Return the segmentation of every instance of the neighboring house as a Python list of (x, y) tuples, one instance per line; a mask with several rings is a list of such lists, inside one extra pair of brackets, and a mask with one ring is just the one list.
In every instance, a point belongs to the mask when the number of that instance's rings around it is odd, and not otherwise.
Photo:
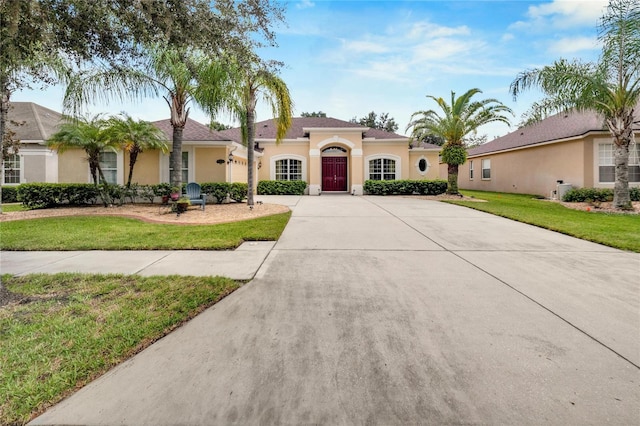
[[(302, 180), (308, 183), (307, 193), (315, 196), (323, 192), (340, 192), (362, 195), (365, 180), (437, 179), (439, 146), (428, 144), (409, 145), (409, 138), (399, 135), (328, 117), (309, 117), (305, 118), (293, 118), (291, 127), (283, 141), (276, 145), (274, 121), (268, 120), (256, 123), (255, 163), (257, 180)], [(26, 121), (26, 125), (15, 129), (23, 147), (13, 161), (7, 162), (8, 166), (16, 163), (19, 167), (6, 167), (6, 178), (2, 181), (10, 184), (33, 182), (89, 183), (91, 179), (84, 152), (76, 149), (59, 154), (46, 148), (45, 140), (57, 130), (56, 126), (62, 118), (60, 114), (32, 103), (14, 102), (9, 114), (13, 121)], [(187, 182), (247, 182), (247, 149), (242, 146), (239, 127), (219, 132), (190, 119), (183, 132), (182, 157), (182, 181)], [(134, 171), (134, 182), (141, 184), (152, 184), (169, 181), (169, 155), (150, 149), (139, 156)], [(103, 152), (101, 163), (107, 180), (113, 183), (123, 184), (128, 172), (128, 156), (121, 152)], [(173, 131), (168, 119), (152, 123), (162, 130), (170, 142)], [(33, 129), (39, 130), (38, 134), (31, 135)], [(21, 176), (16, 178), (18, 168)]]
[[(557, 187), (558, 183), (570, 184), (575, 187), (613, 188), (615, 180), (614, 165), (613, 142), (602, 118), (591, 112), (554, 115), (532, 125), (524, 127), (497, 139), (469, 150), (466, 163), (459, 168), (459, 187), (465, 189), (534, 194), (549, 197)], [(640, 147), (637, 143), (630, 146), (629, 175), (630, 186), (640, 186)], [(634, 131), (636, 140), (640, 140), (640, 108), (636, 108)]]
[(57, 182), (58, 176), (58, 162), (56, 154), (45, 146), (45, 141), (59, 129), (57, 127), (63, 117), (60, 113), (30, 102), (12, 102), (9, 109), (7, 128), (15, 133), (15, 138), (21, 141), (20, 152), (11, 154), (9, 159), (4, 161), (1, 177), (2, 185), (17, 185), (27, 182)]

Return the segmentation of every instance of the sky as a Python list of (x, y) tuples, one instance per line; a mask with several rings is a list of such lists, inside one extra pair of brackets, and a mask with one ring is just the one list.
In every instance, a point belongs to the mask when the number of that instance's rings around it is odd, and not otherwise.
[[(478, 131), (490, 140), (514, 130), (522, 115), (541, 95), (535, 91), (524, 92), (515, 102), (509, 92), (509, 85), (522, 71), (547, 65), (560, 58), (596, 61), (600, 52), (597, 26), (608, 0), (563, 0), (541, 1), (518, 0), (416, 1), (364, 1), (301, 0), (283, 2), (286, 8), (286, 23), (275, 27), (278, 46), (260, 49), (262, 59), (275, 59), (285, 63), (280, 75), (288, 86), (294, 103), (294, 117), (304, 112), (323, 111), (330, 117), (346, 120), (363, 117), (371, 111), (389, 114), (399, 125), (398, 134), (408, 134), (405, 130), (413, 112), (438, 108), (426, 95), (441, 97), (450, 102), (452, 91), (459, 95), (472, 88), (481, 89), (477, 99), (495, 98), (515, 111), (511, 127), (501, 123), (488, 124)], [(135, 118), (153, 121), (169, 118), (169, 109), (162, 97), (135, 103), (96, 104), (89, 107), (87, 112), (115, 114), (123, 111)], [(25, 90), (12, 95), (12, 101), (32, 101), (57, 111), (62, 111), (63, 88), (55, 86), (40, 90)], [(189, 117), (206, 125), (211, 119), (193, 106)], [(271, 118), (271, 111), (265, 104), (258, 106), (258, 121)], [(233, 125), (229, 117), (222, 114), (215, 120)]]

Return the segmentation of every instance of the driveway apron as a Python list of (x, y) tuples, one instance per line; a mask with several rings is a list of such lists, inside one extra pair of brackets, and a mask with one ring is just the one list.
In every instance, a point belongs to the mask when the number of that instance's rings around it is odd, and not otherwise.
[(208, 425), (213, 424), (383, 424), (638, 424), (640, 420), (640, 255), (624, 252), (458, 206), (410, 198), (334, 196), (301, 197), (284, 232), (260, 268), (254, 280), (185, 325), (35, 419), (34, 424)]

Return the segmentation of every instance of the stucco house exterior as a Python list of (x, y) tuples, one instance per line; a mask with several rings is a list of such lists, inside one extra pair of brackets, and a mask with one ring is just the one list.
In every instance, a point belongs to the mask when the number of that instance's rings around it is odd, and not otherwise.
[[(575, 187), (613, 188), (615, 180), (614, 165), (613, 142), (601, 116), (591, 112), (562, 113), (551, 116), (535, 124), (521, 128), (495, 140), (469, 150), (466, 163), (459, 167), (459, 186), (463, 189), (534, 194), (549, 197), (557, 190), (558, 183), (569, 184)], [(640, 186), (640, 146), (636, 143), (630, 147), (629, 172), (630, 186)], [(640, 108), (636, 108), (634, 127), (635, 140), (640, 140)]]
[[(301, 180), (307, 182), (307, 194), (314, 195), (329, 192), (362, 195), (365, 180), (438, 179), (438, 155), (440, 147), (428, 144), (409, 145), (408, 137), (328, 117), (292, 118), (292, 125), (284, 139), (278, 144), (275, 138), (275, 125), (271, 119), (256, 123), (255, 163), (257, 180)], [(26, 122), (26, 125), (13, 128), (24, 146), (8, 165), (3, 176), (3, 184), (17, 184), (31, 182), (87, 183), (92, 181), (83, 150), (68, 150), (61, 154), (47, 148), (44, 141), (56, 131), (62, 115), (33, 103), (14, 102), (9, 114), (12, 120)], [(182, 157), (182, 181), (187, 182), (247, 182), (247, 150), (241, 143), (240, 128), (218, 132), (190, 119), (183, 132)], [(134, 182), (141, 184), (153, 184), (170, 181), (169, 155), (156, 150), (148, 150), (139, 155), (134, 172)], [(128, 156), (123, 152), (103, 152), (102, 165), (107, 179), (113, 183), (124, 184), (128, 171)], [(172, 129), (169, 119), (153, 122), (171, 141)]]

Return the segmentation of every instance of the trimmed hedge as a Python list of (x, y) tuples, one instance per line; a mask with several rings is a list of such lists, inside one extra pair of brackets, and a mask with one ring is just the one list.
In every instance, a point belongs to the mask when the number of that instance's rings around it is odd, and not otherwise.
[[(605, 188), (575, 188), (566, 192), (561, 201), (570, 202), (603, 202), (612, 201), (614, 197), (614, 193), (613, 189)], [(636, 187), (629, 188), (631, 201), (640, 201), (640, 188)]]
[(17, 186), (3, 186), (2, 189), (2, 203), (14, 203), (18, 201), (17, 194)]
[(257, 191), (258, 195), (303, 195), (308, 183), (301, 181), (282, 181), (268, 180), (266, 181), (260, 181), (257, 186)]
[(427, 195), (438, 195), (446, 192), (447, 188), (447, 182), (443, 180), (392, 180), (388, 181), (370, 180), (365, 181), (363, 189), (369, 195), (410, 195), (414, 194)]

